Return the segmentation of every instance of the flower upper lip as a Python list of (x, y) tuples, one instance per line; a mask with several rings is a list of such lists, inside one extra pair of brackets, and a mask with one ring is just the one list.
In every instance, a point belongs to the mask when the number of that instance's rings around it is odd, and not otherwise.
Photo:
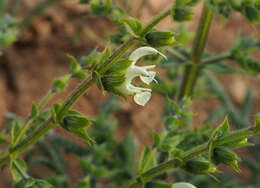
[(151, 47), (141, 47), (132, 52), (132, 53), (129, 57), (129, 58), (132, 62), (132, 63), (127, 69), (125, 73), (125, 79), (124, 83), (119, 86), (117, 86), (117, 89), (120, 90), (127, 95), (134, 95), (134, 101), (138, 104), (144, 106), (149, 100), (151, 96), (151, 91), (153, 91), (149, 88), (137, 87), (132, 84), (132, 80), (136, 77), (140, 77), (141, 81), (145, 83), (145, 84), (149, 84), (153, 81), (157, 82), (154, 78), (156, 74), (157, 73), (153, 71), (149, 71), (147, 70), (155, 67), (155, 65), (143, 66), (137, 66), (135, 65), (138, 60), (142, 57), (147, 55), (158, 54), (159, 54), (165, 58), (167, 57), (165, 56), (157, 50)]

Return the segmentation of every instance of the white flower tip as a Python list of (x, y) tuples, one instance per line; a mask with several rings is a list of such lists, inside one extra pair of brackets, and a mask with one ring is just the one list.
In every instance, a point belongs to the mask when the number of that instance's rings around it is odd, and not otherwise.
[(150, 100), (151, 96), (151, 92), (146, 91), (144, 92), (136, 93), (136, 96), (135, 94), (134, 99), (135, 103), (137, 103), (139, 105), (143, 106)]
[(195, 186), (189, 183), (183, 182), (179, 182), (181, 183), (176, 183), (172, 185), (172, 188), (197, 188)]
[(158, 50), (158, 54), (162, 56), (165, 60), (167, 60), (167, 56), (166, 56), (160, 52)]
[(142, 57), (147, 55), (158, 54), (165, 58), (166, 59), (168, 58), (163, 54), (154, 48), (150, 47), (141, 47), (133, 51), (129, 57), (131, 61), (132, 60), (135, 64), (136, 61)]

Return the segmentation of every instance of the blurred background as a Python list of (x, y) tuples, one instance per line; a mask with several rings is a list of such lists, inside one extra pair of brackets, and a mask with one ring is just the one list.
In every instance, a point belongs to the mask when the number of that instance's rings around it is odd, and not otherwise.
[[(0, 56), (0, 131), (5, 125), (6, 121), (4, 115), (8, 112), (14, 113), (22, 117), (26, 117), (30, 110), (32, 101), (38, 103), (42, 96), (47, 92), (51, 85), (54, 78), (61, 76), (66, 73), (70, 65), (70, 61), (67, 55), (70, 54), (76, 57), (87, 55), (91, 50), (96, 49), (101, 52), (107, 44), (107, 38), (116, 30), (116, 26), (105, 16), (97, 17), (89, 15), (90, 8), (85, 5), (79, 5), (77, 0), (53, 0), (53, 2), (44, 7), (42, 12), (27, 20), (24, 23), (22, 32), (19, 33), (17, 41), (4, 52), (4, 55)], [(131, 130), (134, 136), (139, 142), (140, 149), (145, 144), (150, 144), (150, 138), (149, 134), (154, 130), (160, 130), (162, 126), (161, 116), (162, 110), (162, 97), (154, 93), (152, 97), (145, 107), (141, 107), (135, 104), (130, 97), (127, 101), (122, 100), (119, 102), (123, 105), (123, 109), (113, 115), (118, 121), (118, 129), (116, 133), (116, 138), (120, 140)], [(223, 52), (231, 47), (236, 37), (238, 30), (242, 36), (246, 36), (251, 33), (258, 37), (260, 33), (260, 25), (251, 25), (244, 17), (237, 13), (233, 13), (230, 19), (226, 22), (217, 17), (214, 18), (210, 32), (207, 45), (207, 50), (215, 54)], [(252, 115), (260, 111), (260, 81), (251, 77), (242, 75), (227, 75), (217, 77), (223, 85), (237, 107), (241, 104), (246, 94), (248, 87), (253, 88), (254, 101), (253, 106)], [(139, 18), (144, 24), (151, 20), (152, 17), (170, 5), (173, 0), (136, 0), (126, 1), (120, 0), (116, 2), (124, 9), (127, 10), (131, 16)], [(73, 107), (88, 116), (92, 116), (98, 114), (98, 105), (105, 101), (108, 95), (103, 95), (96, 86), (88, 90)], [(219, 104), (217, 100), (207, 99), (195, 99), (192, 105), (192, 110), (195, 115), (192, 125), (198, 128), (208, 116)], [(69, 176), (72, 183), (80, 180), (84, 176), (78, 165), (76, 156), (68, 153), (65, 157)], [(34, 7), (39, 3), (39, 0), (22, 0), (16, 11), (16, 18), (22, 18)], [(7, 170), (0, 171), (0, 188), (11, 187), (11, 180)], [(200, 12), (202, 7), (199, 4), (196, 8), (194, 21), (188, 22), (188, 26), (191, 31), (195, 31), (198, 23)], [(73, 79), (66, 92), (60, 94), (51, 101), (61, 102), (75, 86), (79, 82)], [(177, 26), (169, 18), (160, 23), (156, 28), (163, 29), (171, 29)], [(73, 139), (82, 145), (83, 141), (66, 132), (56, 126), (55, 130), (61, 134)], [(48, 176), (49, 172), (45, 167), (35, 166), (32, 170), (43, 176)], [(251, 174), (246, 170), (242, 169), (243, 173), (238, 175), (245, 183)], [(260, 58), (260, 53), (255, 53), (255, 58)]]

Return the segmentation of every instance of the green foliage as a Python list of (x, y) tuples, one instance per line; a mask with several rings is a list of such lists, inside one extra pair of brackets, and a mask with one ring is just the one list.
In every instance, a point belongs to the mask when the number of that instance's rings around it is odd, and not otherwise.
[(256, 0), (207, 0), (207, 3), (210, 8), (217, 14), (221, 16), (222, 18), (227, 19), (230, 15), (233, 10), (236, 11), (237, 11), (244, 15), (251, 23), (255, 23), (259, 21), (260, 19), (260, 11), (259, 2)]
[(201, 0), (176, 0), (172, 8), (172, 13), (171, 11), (172, 17), (172, 19), (175, 21), (182, 22), (191, 20), (193, 17), (193, 8), (192, 8), (195, 4), (199, 2)]
[(54, 92), (60, 93), (60, 92), (64, 91), (71, 77), (72, 76), (68, 74), (58, 79), (56, 79), (53, 81), (52, 90)]
[(91, 0), (90, 3), (91, 8), (91, 12), (93, 16), (102, 16), (107, 14), (110, 13), (112, 7), (111, 0)]
[(16, 19), (8, 14), (1, 15), (1, 9), (0, 11), (0, 54), (1, 56), (1, 51), (5, 48), (12, 44), (16, 39), (16, 37), (18, 33), (17, 25), (18, 23), (17, 19)]
[(142, 26), (141, 22), (134, 18), (130, 17), (124, 19), (122, 19), (122, 23), (123, 23), (127, 31), (132, 35), (136, 37), (139, 37), (142, 32), (143, 29)]

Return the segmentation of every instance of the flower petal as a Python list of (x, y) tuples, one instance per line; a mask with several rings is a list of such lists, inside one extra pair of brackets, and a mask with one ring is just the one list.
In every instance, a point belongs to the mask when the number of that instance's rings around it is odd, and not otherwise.
[(181, 182), (179, 183), (177, 183), (173, 184), (172, 188), (197, 188), (195, 186), (189, 183)]
[(133, 64), (131, 65), (134, 65), (138, 59), (139, 59), (144, 56), (149, 55), (155, 54), (159, 54), (166, 59), (168, 58), (160, 52), (154, 48), (150, 47), (141, 47), (133, 51), (129, 57), (129, 59), (133, 61)]
[(153, 81), (154, 81), (158, 82), (153, 78), (155, 78), (156, 72), (152, 71), (148, 71), (148, 76), (140, 76), (140, 78), (145, 84), (149, 84)]
[(151, 92), (149, 92), (145, 91), (147, 92), (143, 92), (137, 93), (134, 97), (134, 101), (139, 105), (143, 106), (148, 102), (151, 97)]

